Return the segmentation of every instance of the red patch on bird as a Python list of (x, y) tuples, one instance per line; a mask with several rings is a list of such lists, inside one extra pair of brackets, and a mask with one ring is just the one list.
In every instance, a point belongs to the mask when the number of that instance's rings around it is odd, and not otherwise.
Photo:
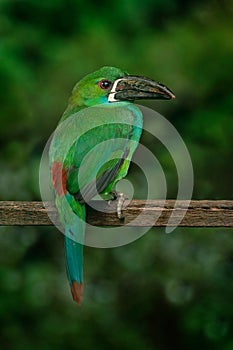
[(83, 292), (83, 284), (81, 283), (76, 282), (78, 281), (73, 281), (71, 285), (71, 290), (72, 296), (74, 301), (77, 302), (78, 305), (81, 305), (81, 303)]
[(63, 167), (62, 163), (60, 162), (55, 161), (52, 165), (51, 171), (52, 177), (52, 184), (54, 188), (59, 196), (65, 195), (67, 191), (66, 190), (66, 185), (67, 175), (66, 171)]

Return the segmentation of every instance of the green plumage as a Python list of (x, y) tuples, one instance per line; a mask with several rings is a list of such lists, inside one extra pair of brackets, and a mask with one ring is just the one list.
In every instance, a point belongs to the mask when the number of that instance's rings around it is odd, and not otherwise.
[(131, 103), (133, 98), (147, 98), (144, 96), (166, 96), (173, 94), (165, 87), (145, 78), (131, 76), (117, 68), (109, 67), (105, 67), (83, 78), (74, 88), (67, 108), (53, 136), (50, 148), (51, 177), (56, 197), (55, 201), (61, 222), (64, 228), (67, 271), (68, 278), (71, 285), (71, 290), (74, 300), (80, 303), (82, 295), (83, 269), (83, 245), (85, 241), (85, 202), (89, 201), (98, 193), (108, 194), (114, 189), (116, 182), (126, 176), (132, 156), (139, 142), (142, 130), (142, 114), (138, 107)]

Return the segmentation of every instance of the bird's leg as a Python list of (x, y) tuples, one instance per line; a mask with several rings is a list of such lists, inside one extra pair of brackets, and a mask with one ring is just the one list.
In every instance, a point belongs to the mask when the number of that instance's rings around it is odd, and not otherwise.
[[(119, 219), (120, 220), (124, 219), (124, 216), (122, 212), (123, 206), (126, 199), (128, 199), (128, 197), (123, 194), (125, 193), (114, 191), (114, 190), (110, 192), (110, 196), (111, 194), (113, 198), (113, 200), (117, 200), (117, 215)], [(110, 200), (109, 203), (110, 204), (112, 200)]]

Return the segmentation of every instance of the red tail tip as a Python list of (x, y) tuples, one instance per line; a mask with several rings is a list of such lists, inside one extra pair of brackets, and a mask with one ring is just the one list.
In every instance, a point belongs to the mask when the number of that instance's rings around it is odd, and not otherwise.
[(81, 283), (76, 282), (78, 281), (73, 281), (71, 285), (71, 291), (73, 299), (79, 306), (81, 303), (83, 292), (83, 284)]

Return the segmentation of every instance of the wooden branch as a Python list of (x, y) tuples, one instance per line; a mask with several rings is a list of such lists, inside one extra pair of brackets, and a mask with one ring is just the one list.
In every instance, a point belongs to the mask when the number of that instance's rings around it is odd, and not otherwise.
[[(93, 201), (89, 203), (99, 210), (88, 207), (87, 214), (87, 222), (92, 225), (101, 226), (120, 226), (124, 225), (133, 226), (154, 226), (158, 227), (167, 226), (176, 226), (177, 220), (183, 216), (185, 211), (185, 215), (179, 225), (185, 227), (233, 227), (233, 200), (192, 200), (188, 207), (187, 201), (178, 201), (174, 210), (175, 200), (166, 200), (163, 207), (164, 202), (160, 200), (133, 200), (125, 202), (125, 208), (123, 212), (125, 217), (121, 222), (117, 217), (115, 210), (115, 203), (110, 205), (103, 201)], [(42, 202), (24, 202), (2, 201), (0, 204), (0, 225), (53, 225), (47, 214)], [(46, 207), (50, 217), (52, 217), (53, 222), (59, 222), (58, 219), (56, 209), (51, 203), (46, 203)]]

